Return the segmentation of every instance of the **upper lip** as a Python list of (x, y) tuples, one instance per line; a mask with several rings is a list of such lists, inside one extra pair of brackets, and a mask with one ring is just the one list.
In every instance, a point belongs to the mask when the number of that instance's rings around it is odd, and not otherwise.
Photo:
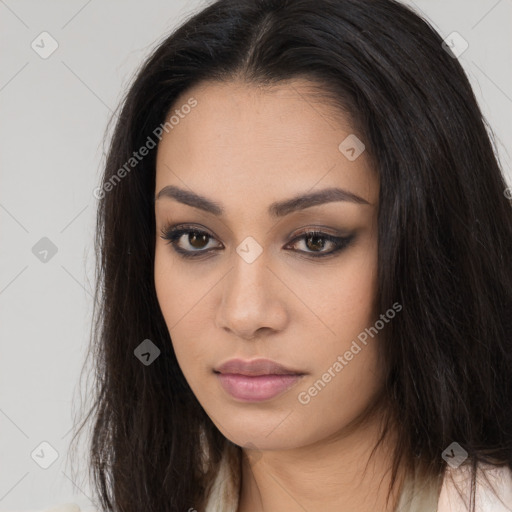
[(257, 359), (249, 361), (245, 361), (241, 359), (230, 359), (213, 370), (218, 373), (229, 374), (236, 374), (249, 376), (272, 375), (302, 375), (305, 373), (293, 369), (287, 368), (277, 362), (267, 359)]

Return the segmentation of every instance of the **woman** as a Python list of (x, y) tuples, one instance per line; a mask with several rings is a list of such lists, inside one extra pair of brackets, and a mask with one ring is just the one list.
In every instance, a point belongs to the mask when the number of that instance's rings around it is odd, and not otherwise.
[(388, 511), (509, 510), (512, 505), (512, 267), (512, 213), (505, 182), (473, 92), (460, 64), (431, 26), (406, 7), (391, 0), (218, 0), (191, 18), (158, 46), (139, 72), (124, 101), (114, 133), (98, 198), (98, 298), (93, 351), (97, 380), (90, 465), (102, 509), (120, 511)]

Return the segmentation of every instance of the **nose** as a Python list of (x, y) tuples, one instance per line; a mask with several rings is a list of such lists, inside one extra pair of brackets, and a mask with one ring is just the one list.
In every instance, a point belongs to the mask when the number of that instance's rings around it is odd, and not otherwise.
[(255, 338), (265, 331), (278, 332), (284, 329), (288, 321), (287, 310), (285, 306), (286, 294), (285, 286), (275, 275), (275, 271), (269, 267), (266, 259), (263, 254), (251, 263), (246, 262), (243, 258), (236, 254), (233, 267), (223, 280), (222, 299), (216, 313), (217, 327), (221, 328), (237, 337), (250, 340)]

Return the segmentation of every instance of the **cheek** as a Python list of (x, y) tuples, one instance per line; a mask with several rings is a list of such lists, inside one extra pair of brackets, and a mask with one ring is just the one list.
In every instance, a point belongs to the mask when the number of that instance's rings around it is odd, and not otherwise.
[(194, 305), (197, 304), (204, 292), (204, 284), (200, 287), (200, 277), (195, 277), (195, 273), (184, 271), (183, 265), (176, 256), (171, 253), (172, 249), (166, 244), (162, 242), (157, 242), (155, 253), (154, 274), (155, 288), (158, 301), (167, 325), (171, 333), (187, 320), (187, 316), (193, 315), (196, 308)]
[[(336, 361), (337, 353), (319, 373), (313, 376), (310, 381), (299, 389), (296, 398), (298, 404), (295, 409), (297, 419), (300, 419), (300, 430), (308, 437), (307, 442), (313, 442), (319, 438), (331, 436), (352, 424), (356, 419), (360, 418), (382, 386), (382, 381), (377, 364), (375, 346), (367, 345), (345, 365), (341, 371), (336, 372), (332, 364)], [(376, 339), (371, 343), (377, 343)]]
[(367, 239), (366, 244), (361, 245), (351, 261), (343, 276), (339, 276), (339, 282), (342, 289), (339, 299), (340, 306), (344, 308), (346, 315), (353, 319), (353, 323), (366, 327), (376, 313), (375, 308), (378, 290), (378, 269), (377, 248), (376, 239), (372, 237)]
[(373, 239), (367, 239), (338, 264), (327, 271), (323, 270), (316, 276), (311, 278), (307, 296), (307, 302), (314, 311), (318, 312), (318, 316), (329, 329), (321, 329), (325, 335), (329, 351), (340, 349), (348, 343), (362, 331), (374, 323), (378, 316), (376, 308), (378, 291), (377, 250)]
[(333, 289), (329, 297), (333, 301), (328, 323), (332, 332), (305, 348), (314, 362), (314, 372), (298, 391), (303, 393), (303, 400), (298, 400), (303, 411), (303, 419), (312, 428), (315, 421), (311, 417), (322, 417), (322, 427), (328, 435), (341, 425), (347, 424), (360, 415), (383, 384), (383, 367), (379, 358), (379, 332), (371, 329), (379, 317), (374, 305), (378, 283), (372, 274), (350, 274), (336, 293)]
[(154, 274), (154, 281), (157, 298), (159, 305), (166, 322), (168, 329), (171, 330), (172, 326), (176, 323), (179, 317), (177, 315), (177, 297), (180, 289), (182, 291), (182, 283), (179, 282), (179, 278), (173, 268), (172, 259), (166, 255), (166, 248), (162, 244), (157, 242), (155, 251)]
[(371, 329), (379, 317), (379, 312), (375, 308), (378, 288), (376, 251), (372, 241), (366, 246), (362, 247), (335, 272), (331, 272), (329, 281), (325, 283), (323, 293), (316, 292), (309, 300), (316, 301), (321, 318), (329, 330), (322, 328), (323, 336), (312, 336), (303, 348), (309, 353), (314, 364), (314, 375), (301, 387), (301, 391), (310, 391), (311, 403), (306, 407), (319, 412), (322, 407), (329, 407), (329, 403), (340, 405), (334, 408), (332, 413), (337, 419), (348, 418), (359, 413), (375, 392), (380, 388), (382, 381), (381, 365), (378, 359), (379, 340), (377, 331)]
[(168, 330), (170, 334), (174, 351), (179, 364), (187, 380), (189, 372), (200, 368), (200, 363), (204, 357), (205, 347), (200, 344), (200, 340), (205, 338), (202, 332), (209, 322), (205, 292), (213, 287), (213, 283), (208, 285), (202, 277), (184, 271), (176, 257), (168, 255), (169, 248), (163, 244), (161, 246), (157, 246), (155, 253), (154, 278), (157, 299)]

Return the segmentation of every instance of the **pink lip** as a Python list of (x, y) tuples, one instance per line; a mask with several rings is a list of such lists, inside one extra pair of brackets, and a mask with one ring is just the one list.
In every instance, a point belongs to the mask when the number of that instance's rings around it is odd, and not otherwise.
[(240, 359), (232, 359), (222, 364), (214, 370), (224, 390), (232, 396), (237, 399), (245, 401), (261, 401), (270, 399), (283, 392), (304, 376), (304, 372), (287, 368), (273, 361), (266, 359), (258, 359), (250, 361), (244, 361)]
[(249, 376), (234, 374), (226, 374), (216, 373), (224, 390), (236, 399), (247, 401), (261, 401), (273, 398), (292, 386), (295, 382), (302, 378), (302, 375), (271, 375)]
[(287, 368), (274, 361), (267, 359), (260, 358), (249, 361), (245, 361), (241, 359), (231, 359), (214, 369), (214, 372), (244, 375), (249, 376), (272, 375), (302, 375), (305, 373), (298, 370)]

